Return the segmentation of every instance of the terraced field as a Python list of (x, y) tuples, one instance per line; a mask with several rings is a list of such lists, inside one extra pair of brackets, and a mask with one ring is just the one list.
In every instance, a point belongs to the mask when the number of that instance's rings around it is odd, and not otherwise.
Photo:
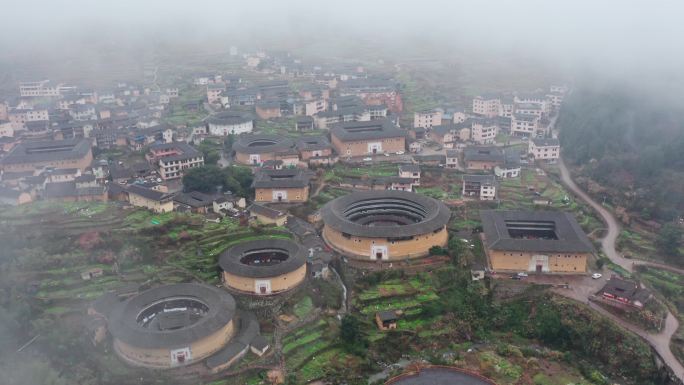
[(293, 332), (285, 336), (282, 341), (282, 353), (284, 354), (286, 366), (288, 373), (296, 373), (298, 383), (305, 383), (322, 377), (325, 373), (325, 368), (331, 364), (331, 360), (341, 360), (346, 355), (332, 344), (332, 337), (334, 334), (337, 326), (333, 319), (323, 318), (298, 328)]

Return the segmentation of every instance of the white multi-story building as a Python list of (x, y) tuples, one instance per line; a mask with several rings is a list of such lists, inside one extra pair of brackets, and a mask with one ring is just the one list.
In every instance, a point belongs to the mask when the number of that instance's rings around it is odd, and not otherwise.
[(559, 158), (560, 154), (560, 144), (557, 138), (534, 138), (529, 141), (529, 153), (533, 156), (535, 160), (542, 160), (550, 162), (554, 162)]
[(499, 128), (497, 122), (493, 119), (472, 118), (470, 140), (479, 144), (486, 144), (493, 143), (498, 133)]
[(516, 114), (514, 113), (511, 118), (511, 134), (518, 136), (534, 136), (539, 129), (539, 117), (535, 115), (521, 114)]
[(501, 99), (497, 96), (478, 96), (473, 99), (473, 103), (472, 108), (474, 114), (481, 115), (488, 117), (494, 117), (499, 115), (501, 108)]
[(414, 114), (414, 122), (413, 124), (414, 128), (420, 127), (427, 129), (431, 128), (434, 126), (438, 126), (442, 124), (443, 111), (440, 109), (431, 110), (416, 112)]
[(4, 120), (0, 120), (0, 137), (13, 137), (14, 135), (14, 129), (12, 123), (9, 121)]
[(160, 177), (165, 180), (181, 178), (186, 170), (195, 167), (200, 167), (204, 165), (204, 161), (202, 153), (198, 151), (186, 143), (182, 142), (174, 142), (170, 143), (150, 145), (148, 154), (145, 156), (151, 163), (157, 166)]

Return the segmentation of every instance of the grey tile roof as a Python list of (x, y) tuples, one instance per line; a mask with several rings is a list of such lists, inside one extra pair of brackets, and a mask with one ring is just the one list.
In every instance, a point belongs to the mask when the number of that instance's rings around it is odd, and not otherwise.
[(252, 185), (253, 188), (300, 188), (308, 186), (310, 177), (309, 174), (300, 169), (286, 169), (276, 170), (260, 169), (255, 176)]
[(480, 161), (503, 162), (504, 160), (504, 154), (502, 148), (495, 146), (469, 146), (464, 149), (464, 159), (466, 162), (471, 161)]
[(320, 135), (306, 135), (299, 138), (297, 142), (297, 147), (300, 151), (305, 150), (318, 150), (327, 149), (331, 148), (331, 144), (327, 137)]
[(351, 122), (339, 123), (332, 128), (330, 133), (342, 141), (346, 141), (369, 140), (396, 137), (406, 137), (406, 132), (398, 128), (388, 119), (377, 119), (377, 120), (357, 122)]
[[(160, 286), (141, 293), (116, 306), (111, 312), (108, 321), (109, 330), (114, 337), (130, 345), (141, 348), (158, 349), (169, 349), (181, 346), (186, 346), (219, 330), (232, 320), (236, 311), (236, 303), (232, 296), (224, 290), (209, 285), (191, 283)], [(188, 297), (195, 298), (207, 305), (208, 310), (200, 320), (189, 326), (183, 328), (170, 330), (157, 330), (140, 326), (136, 319), (140, 312), (152, 304), (162, 300), (177, 297)]]
[[(496, 250), (519, 251), (523, 252), (590, 253), (594, 252), (594, 247), (577, 222), (572, 214), (564, 212), (548, 211), (509, 211), (481, 210), (480, 214), (486, 239), (485, 243), (488, 248)], [(508, 231), (506, 221), (539, 222), (552, 222), (557, 239), (521, 239), (511, 237)]]
[(167, 200), (172, 198), (172, 195), (148, 188), (143, 187), (135, 184), (133, 184), (126, 187), (125, 189), (128, 193), (138, 195), (148, 199), (158, 201), (162, 201)]
[(25, 142), (21, 143), (16, 146), (2, 159), (0, 159), (0, 164), (16, 164), (38, 162), (48, 162), (72, 160), (80, 159), (86, 156), (91, 150), (91, 143), (90, 139), (68, 139), (59, 141), (47, 141)]
[[(240, 243), (223, 252), (219, 259), (219, 265), (221, 269), (232, 274), (244, 277), (255, 278), (262, 278), (275, 277), (280, 275), (289, 273), (298, 269), (306, 263), (306, 251), (296, 243), (292, 241), (284, 239), (263, 239), (261, 240), (254, 240)], [(240, 259), (247, 254), (261, 251), (265, 252), (274, 251), (286, 252), (289, 258), (277, 264), (260, 266), (243, 264)]]
[(263, 216), (274, 219), (287, 214), (280, 211), (272, 209), (268, 207), (256, 204), (253, 204), (248, 207), (248, 211), (251, 213)]
[(555, 146), (559, 146), (560, 144), (559, 140), (556, 138), (534, 138), (530, 140), (532, 140), (535, 146), (540, 147)]

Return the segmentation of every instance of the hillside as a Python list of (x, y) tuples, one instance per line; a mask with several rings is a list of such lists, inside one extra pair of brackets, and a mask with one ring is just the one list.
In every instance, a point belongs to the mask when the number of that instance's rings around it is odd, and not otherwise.
[(621, 85), (595, 86), (584, 85), (576, 88), (567, 98), (560, 113), (557, 124), (566, 161), (573, 166), (581, 177), (588, 177), (606, 189), (594, 188), (595, 192), (610, 205), (623, 207), (643, 220), (670, 221), (680, 217), (684, 211), (684, 113), (680, 100), (676, 102), (666, 96)]

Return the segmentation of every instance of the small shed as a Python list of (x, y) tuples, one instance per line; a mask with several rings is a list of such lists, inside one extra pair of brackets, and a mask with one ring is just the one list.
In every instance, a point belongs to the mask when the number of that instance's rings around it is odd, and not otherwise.
[(397, 328), (397, 324), (398, 318), (395, 310), (385, 311), (377, 312), (375, 316), (376, 324), (380, 330), (388, 330)]

